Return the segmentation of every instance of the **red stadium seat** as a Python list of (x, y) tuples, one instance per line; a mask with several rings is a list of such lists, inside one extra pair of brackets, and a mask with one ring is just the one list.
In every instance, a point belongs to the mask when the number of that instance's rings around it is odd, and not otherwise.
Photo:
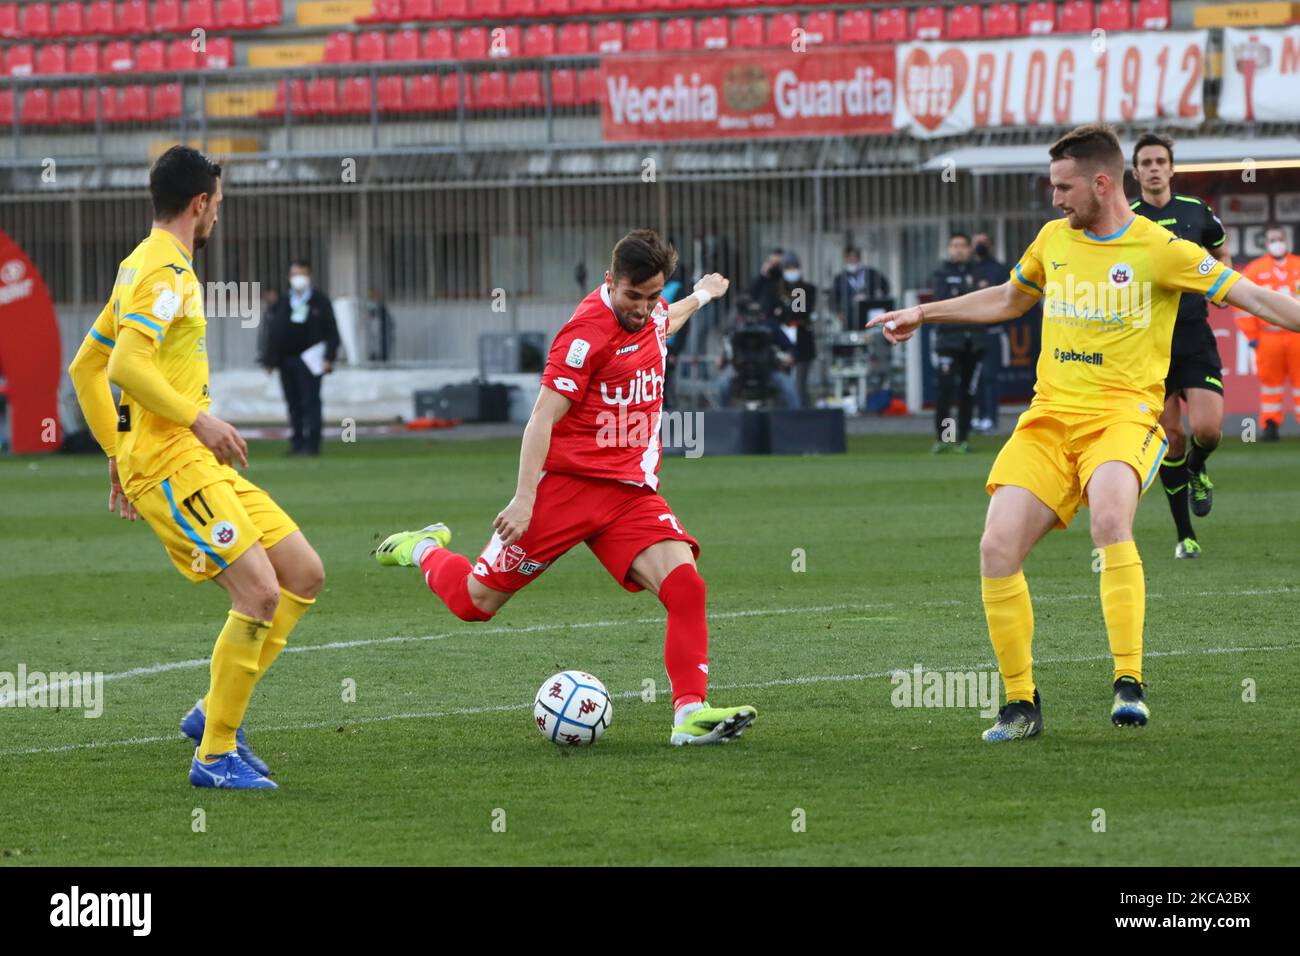
[[(65, 37), (80, 36), (85, 32), (84, 13), (82, 5), (78, 0), (64, 0), (54, 10), (52, 29), (52, 35)], [(80, 109), (80, 101), (78, 96), (78, 112)], [(60, 95), (56, 94), (56, 104)]]
[(139, 36), (151, 32), (150, 28), (149, 9), (144, 0), (128, 0), (118, 6), (116, 34), (121, 35)]
[(214, 8), (214, 0), (189, 0), (185, 5), (182, 20), (182, 25), (187, 31), (196, 27), (209, 28), (217, 24)]
[(125, 122), (146, 122), (149, 118), (148, 90), (144, 85), (132, 85), (121, 88), (117, 109), (117, 120)]
[(871, 41), (871, 17), (869, 11), (864, 9), (848, 11), (841, 15), (838, 31), (839, 43), (863, 43)]
[(117, 122), (117, 89), (105, 86), (97, 89), (86, 90), (83, 97), (83, 115), (87, 117), (88, 121), (95, 121), (96, 115), (105, 123)]
[(1167, 29), (1170, 23), (1170, 5), (1169, 0), (1139, 0), (1137, 7), (1136, 24), (1138, 28), (1145, 30), (1160, 30)]
[(511, 106), (517, 108), (544, 108), (545, 100), (540, 72), (535, 70), (518, 70), (510, 75), (508, 87), (508, 101)]
[(877, 42), (904, 42), (911, 38), (908, 21), (908, 10), (901, 8), (890, 8), (881, 10), (876, 13), (873, 28), (873, 36)]
[(503, 0), (471, 0), (469, 7), (469, 17), (493, 20), (500, 18), (503, 14)]
[(68, 66), (69, 72), (76, 74), (94, 74), (99, 72), (99, 45), (92, 41), (75, 44), (71, 49)]
[(553, 55), (556, 51), (556, 41), (555, 28), (550, 24), (538, 24), (527, 27), (524, 32), (523, 45), (523, 55), (527, 57), (541, 57)]
[(113, 0), (97, 0), (86, 7), (86, 35), (101, 37), (111, 36), (117, 32), (117, 9), (113, 4)]
[(454, 34), (450, 28), (441, 27), (428, 30), (422, 40), (422, 58), (430, 60), (454, 60)]
[(467, 74), (463, 75), (464, 85), (464, 96), (462, 96), (462, 76), (454, 73), (440, 75), (438, 82), (437, 108), (445, 110), (457, 110), (462, 103), (468, 108), (468, 98), (472, 88), (473, 77)]
[(354, 61), (354, 49), (353, 34), (348, 32), (336, 32), (328, 35), (325, 40), (323, 59), (325, 63), (347, 63)]
[(600, 70), (592, 68), (578, 71), (578, 92), (577, 101), (578, 105), (590, 105), (602, 102), (603, 92), (600, 74)]
[(23, 92), (20, 110), (20, 122), (27, 125), (44, 125), (51, 122), (51, 113), (50, 92), (44, 89), (28, 88)]
[(765, 45), (774, 47), (781, 46), (789, 47), (794, 41), (795, 30), (800, 28), (799, 15), (791, 13), (773, 15), (767, 22), (765, 37)]
[(233, 49), (233, 41), (228, 37), (208, 38), (206, 53), (200, 55), (200, 62), (206, 69), (225, 69), (236, 64)]
[(52, 18), (50, 6), (45, 2), (27, 3), (21, 10), (20, 17), (20, 35), (29, 38), (43, 38), (51, 35), (52, 25)]
[(7, 128), (11, 127), (13, 122), (15, 109), (15, 96), (13, 90), (0, 90), (0, 126)]
[[(181, 27), (181, 7), (180, 0), (154, 0), (152, 8), (152, 18), (154, 30), (160, 33), (171, 33), (179, 31)], [(109, 0), (102, 0), (106, 5)]]
[(402, 10), (401, 19), (408, 21), (426, 21), (436, 19), (437, 0), (402, 0), (401, 6)]
[(557, 43), (557, 50), (558, 54), (575, 55), (585, 55), (591, 51), (590, 27), (586, 23), (565, 23), (559, 27)]
[(730, 20), (723, 17), (715, 16), (697, 20), (697, 46), (704, 49), (726, 49), (730, 44)]
[(1067, 0), (1059, 5), (1057, 13), (1057, 31), (1064, 33), (1077, 33), (1090, 32), (1093, 28), (1093, 6), (1091, 0)]
[(163, 72), (165, 68), (165, 44), (158, 40), (151, 40), (138, 43), (135, 50), (135, 71), (140, 72)]
[(949, 13), (947, 36), (952, 39), (963, 39), (976, 38), (982, 36), (981, 9), (978, 4), (963, 4), (951, 9)]
[(74, 87), (64, 87), (55, 91), (53, 102), (53, 122), (67, 124), (80, 124), (84, 122), (82, 89)]
[(388, 35), (387, 59), (392, 61), (415, 60), (421, 59), (420, 38), (418, 32), (412, 29), (398, 31)]
[(67, 72), (67, 48), (61, 44), (46, 44), (39, 47), (37, 51), (35, 66), (35, 73), (43, 75), (59, 75)]
[(935, 6), (921, 8), (915, 11), (912, 30), (913, 36), (918, 40), (935, 40), (944, 36), (944, 8)]
[(248, 25), (247, 4), (246, 0), (217, 0), (216, 11), (218, 22), (223, 29), (243, 29)]
[(358, 19), (368, 23), (387, 22), (397, 22), (403, 18), (403, 9), (402, 0), (373, 0), (372, 12), (369, 16)]
[[(11, 2), (0, 3), (0, 37), (15, 37), (19, 35), (18, 4)], [(10, 106), (10, 114), (12, 117), (12, 110), (13, 98), (12, 91), (9, 91), (8, 101)]]
[(377, 83), (376, 97), (378, 101), (378, 111), (383, 112), (399, 112), (405, 109), (405, 79), (401, 76), (388, 75), (379, 77)]
[(103, 46), (101, 54), (101, 69), (112, 72), (124, 72), (131, 71), (135, 66), (133, 49), (130, 43), (126, 41), (110, 41)]
[(1096, 26), (1106, 31), (1126, 31), (1132, 29), (1132, 6), (1130, 0), (1102, 0), (1097, 10), (1096, 19)]
[(254, 27), (262, 27), (280, 25), (282, 18), (281, 0), (250, 0), (248, 7), (248, 23)]
[(1014, 3), (996, 3), (987, 7), (985, 11), (983, 29), (983, 35), (987, 37), (999, 38), (1017, 36), (1020, 32), (1020, 13), (1018, 5)]
[(367, 31), (356, 37), (353, 59), (357, 62), (380, 62), (386, 59), (387, 54), (386, 45), (386, 34), (379, 31)]
[(410, 85), (405, 95), (404, 109), (421, 112), (438, 110), (441, 106), (439, 77), (435, 75), (420, 75), (411, 78)]
[(836, 18), (834, 13), (827, 11), (821, 11), (808, 14), (803, 21), (802, 26), (805, 32), (806, 39), (809, 44), (830, 44), (836, 42)]
[[(661, 50), (688, 50), (694, 48), (694, 22), (687, 18), (674, 18), (663, 23), (661, 34)], [(581, 76), (579, 97), (581, 103)]]
[(656, 19), (646, 19), (630, 20), (626, 34), (625, 44), (627, 51), (654, 51), (659, 49), (659, 24)]
[(506, 72), (494, 70), (474, 75), (471, 87), (470, 107), (476, 109), (504, 109), (510, 105)]
[(570, 13), (570, 5), (569, 0), (537, 0), (537, 5), (536, 14), (539, 16), (562, 16)]
[[(300, 116), (309, 114), (307, 103), (305, 80), (296, 79), (287, 83), (288, 93), (288, 101), (287, 105), (294, 116)], [(284, 115), (286, 111), (286, 81), (282, 80), (277, 85), (275, 104), (270, 113), (274, 115)]]
[(488, 46), (488, 31), (481, 27), (470, 27), (460, 30), (456, 37), (456, 57), (463, 60), (468, 59), (486, 59)]
[(153, 106), (152, 114), (154, 119), (172, 119), (179, 118), (183, 111), (183, 99), (181, 83), (165, 83), (153, 88)]
[(1055, 4), (1051, 2), (1031, 2), (1025, 6), (1023, 18), (1023, 33), (1027, 35), (1040, 35), (1053, 33), (1056, 29), (1056, 13)]
[(764, 46), (764, 18), (756, 13), (739, 17), (735, 20), (732, 38), (732, 45), (739, 48), (747, 48)]
[(307, 107), (310, 114), (330, 115), (339, 112), (340, 106), (338, 95), (338, 80), (333, 77), (317, 77), (307, 82)]
[(168, 70), (176, 72), (197, 69), (199, 64), (198, 54), (193, 48), (193, 41), (187, 37), (175, 39), (169, 42), (166, 49), (166, 64)]
[(489, 33), (488, 56), (492, 58), (514, 57), (519, 55), (522, 51), (522, 31), (518, 25), (499, 25), (491, 28)]
[(536, 13), (536, 0), (505, 0), (502, 9), (502, 15), (506, 17), (533, 17)]
[(4, 75), (30, 76), (34, 71), (34, 48), (29, 44), (17, 44), (10, 47), (4, 54)]
[(594, 51), (598, 53), (618, 53), (622, 51), (624, 42), (624, 27), (622, 21), (603, 21), (596, 25), (593, 37)]
[(438, 0), (438, 19), (465, 19), (470, 15), (469, 0)]
[(550, 72), (551, 92), (551, 101), (554, 106), (572, 106), (576, 104), (577, 98), (577, 78), (576, 71), (572, 69), (557, 69)]

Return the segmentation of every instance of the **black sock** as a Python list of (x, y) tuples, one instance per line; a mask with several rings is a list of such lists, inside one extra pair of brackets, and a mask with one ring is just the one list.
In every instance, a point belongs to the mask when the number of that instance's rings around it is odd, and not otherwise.
[(1160, 466), (1161, 481), (1167, 496), (1177, 532), (1178, 540), (1189, 538), (1196, 539), (1191, 525), (1187, 485), (1188, 481), (1187, 456), (1177, 459), (1166, 459)]
[(1217, 443), (1207, 448), (1201, 445), (1193, 434), (1190, 439), (1190, 445), (1185, 457), (1187, 470), (1191, 474), (1201, 474), (1205, 469), (1206, 461), (1217, 446)]

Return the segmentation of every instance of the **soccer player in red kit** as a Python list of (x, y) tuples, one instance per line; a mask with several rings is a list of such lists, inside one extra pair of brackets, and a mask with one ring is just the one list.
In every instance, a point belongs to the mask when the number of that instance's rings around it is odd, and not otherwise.
[(674, 714), (672, 745), (723, 743), (741, 735), (757, 716), (754, 707), (717, 708), (706, 703), (707, 671), (706, 585), (695, 567), (700, 545), (680, 524), (659, 492), (660, 434), (667, 342), (701, 306), (725, 293), (730, 282), (717, 273), (701, 277), (693, 294), (670, 305), (661, 297), (667, 278), (676, 270), (677, 253), (652, 230), (629, 232), (615, 247), (605, 281), (583, 299), (552, 345), (540, 392), (523, 436), (516, 495), (494, 521), (495, 533), (476, 563), (448, 549), (452, 533), (443, 523), (391, 535), (372, 553), (382, 566), (419, 566), (426, 583), (454, 615), (466, 621), (488, 621), (516, 593), (575, 545), (584, 541), (617, 582), (630, 591), (651, 590), (668, 610), (664, 662), (672, 685)]

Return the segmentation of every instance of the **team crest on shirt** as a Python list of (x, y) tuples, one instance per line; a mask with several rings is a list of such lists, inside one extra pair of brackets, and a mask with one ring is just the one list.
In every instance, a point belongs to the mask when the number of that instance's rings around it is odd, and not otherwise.
[(1127, 286), (1132, 282), (1133, 276), (1133, 269), (1129, 264), (1121, 262), (1113, 265), (1109, 272), (1108, 278), (1111, 286), (1117, 288), (1123, 288)]
[(503, 548), (497, 556), (492, 566), (494, 570), (500, 573), (510, 573), (520, 566), (526, 557), (526, 552), (517, 545), (512, 545), (507, 548)]
[(231, 522), (222, 520), (214, 525), (211, 532), (211, 539), (214, 546), (224, 549), (234, 545), (238, 538), (237, 528)]

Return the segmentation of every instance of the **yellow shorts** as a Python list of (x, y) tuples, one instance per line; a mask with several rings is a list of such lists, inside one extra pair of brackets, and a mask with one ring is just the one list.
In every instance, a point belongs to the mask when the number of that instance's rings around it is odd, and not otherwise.
[(1031, 407), (1020, 418), (1015, 429), (995, 460), (985, 486), (990, 495), (1003, 484), (1026, 488), (1057, 514), (1059, 528), (1066, 528), (1082, 504), (1087, 505), (1086, 486), (1098, 466), (1107, 461), (1123, 461), (1132, 467), (1140, 484), (1140, 495), (1151, 485), (1167, 448), (1167, 437), (1156, 419), (1125, 412), (1069, 413)]
[(176, 569), (195, 583), (213, 579), (257, 541), (268, 549), (298, 529), (292, 519), (260, 488), (244, 478), (231, 467), (195, 462), (183, 466), (167, 479), (144, 493), (133, 505), (161, 540)]

